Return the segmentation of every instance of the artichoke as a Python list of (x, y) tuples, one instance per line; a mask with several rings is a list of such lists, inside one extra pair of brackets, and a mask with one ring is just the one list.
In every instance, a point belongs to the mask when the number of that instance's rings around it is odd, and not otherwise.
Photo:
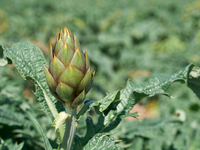
[(84, 54), (83, 52), (79, 42), (75, 35), (73, 36), (70, 31), (66, 28), (65, 27), (63, 31), (61, 28), (61, 32), (58, 35), (55, 45), (51, 46), (51, 51), (49, 61), (49, 66), (48, 70), (44, 65), (44, 70), (46, 78), (46, 80), (50, 90), (55, 97), (65, 104), (69, 104), (72, 109), (75, 108), (83, 102), (86, 94), (89, 90), (92, 84), (93, 76), (91, 73), (91, 71), (89, 59), (87, 51)]

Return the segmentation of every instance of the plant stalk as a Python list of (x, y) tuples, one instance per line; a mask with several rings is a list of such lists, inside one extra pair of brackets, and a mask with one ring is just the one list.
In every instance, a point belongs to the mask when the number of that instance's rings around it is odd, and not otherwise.
[(72, 110), (68, 104), (65, 104), (65, 110), (67, 114), (71, 115), (72, 116), (66, 119), (66, 126), (64, 136), (62, 142), (62, 149), (65, 150), (71, 150), (75, 135), (76, 131), (76, 120), (77, 112), (77, 108), (73, 109)]

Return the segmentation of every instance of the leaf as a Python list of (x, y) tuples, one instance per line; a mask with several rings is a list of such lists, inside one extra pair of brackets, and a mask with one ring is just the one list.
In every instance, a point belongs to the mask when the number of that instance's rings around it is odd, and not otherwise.
[[(187, 82), (188, 80), (188, 75), (195, 77), (190, 80), (190, 82), (195, 81), (195, 82), (198, 81), (200, 82), (200, 78), (191, 74), (191, 70), (194, 70), (194, 69), (191, 68), (195, 68), (197, 67), (192, 64), (190, 65), (189, 65), (180, 71), (171, 76), (171, 75), (160, 74), (156, 73), (152, 74), (149, 78), (148, 81), (140, 84), (134, 84), (129, 80), (128, 80), (126, 87), (120, 91), (120, 101), (118, 105), (116, 106), (116, 110), (113, 110), (113, 112), (110, 111), (105, 117), (105, 121), (107, 117), (108, 118), (113, 118), (114, 116), (113, 114), (127, 113), (132, 109), (134, 105), (140, 101), (145, 97), (151, 97), (157, 94), (162, 94), (167, 96), (170, 97), (170, 96), (166, 91), (170, 86), (173, 82), (181, 81), (183, 82)], [(197, 87), (193, 89), (193, 91), (199, 89), (200, 89), (200, 87)], [(102, 102), (101, 100), (99, 105), (102, 106), (103, 100)], [(112, 102), (118, 101), (118, 99), (114, 99), (116, 100)], [(195, 70), (197, 70), (200, 70), (199, 68)], [(105, 98), (104, 102), (106, 100)]]
[[(162, 118), (148, 119), (144, 119), (141, 121), (136, 121), (132, 122), (123, 120), (119, 126), (117, 127), (116, 131), (113, 135), (113, 136), (122, 140), (122, 142), (120, 142), (120, 146), (128, 148), (128, 147), (132, 147), (130, 149), (144, 150), (143, 149), (145, 145), (146, 149), (147, 147), (152, 150), (156, 149), (158, 150), (164, 148), (162, 147), (166, 142), (169, 146), (170, 143), (174, 142), (174, 138), (175, 136), (181, 134), (180, 127), (183, 123), (178, 117), (174, 116), (170, 118)], [(183, 125), (183, 129), (185, 130), (185, 128)], [(130, 141), (127, 144), (126, 141)]]
[(71, 117), (71, 115), (67, 114), (67, 113), (63, 111), (61, 112), (56, 116), (54, 121), (52, 125), (56, 128), (54, 129), (57, 130), (60, 125), (69, 117)]
[(21, 130), (23, 129), (16, 129), (11, 132), (15, 133), (15, 137), (17, 138), (21, 138), (26, 137), (33, 138), (34, 140), (35, 136), (34, 138), (35, 134), (35, 133), (36, 132), (25, 129)]
[[(40, 103), (42, 107), (42, 110), (52, 118), (56, 116), (58, 114), (56, 108), (56, 107), (60, 110), (64, 109), (63, 108), (61, 103), (59, 102), (51, 95), (45, 80), (45, 77), (43, 69), (43, 63), (46, 67), (47, 64), (44, 58), (43, 54), (39, 48), (33, 44), (29, 42), (18, 42), (20, 43), (13, 44), (13, 46), (9, 48), (8, 48), (4, 46), (0, 46), (1, 49), (3, 49), (4, 58), (12, 60), (21, 75), (24, 79), (29, 79), (33, 81), (35, 85), (35, 94)], [(46, 101), (45, 97), (47, 97)], [(2, 51), (1, 54), (2, 56)]]
[(115, 144), (117, 142), (113, 137), (109, 135), (104, 133), (105, 134), (99, 134), (101, 133), (97, 134), (91, 139), (89, 141), (84, 147), (83, 150), (123, 150)]
[(84, 105), (78, 113), (77, 116), (77, 121), (79, 121), (84, 114), (88, 111), (89, 111), (91, 107), (90, 106), (91, 104), (96, 102), (98, 106), (98, 102), (90, 100), (86, 100), (84, 103)]
[(189, 69), (188, 76), (188, 88), (189, 86), (200, 100), (200, 71), (199, 67), (193, 65), (193, 67), (192, 65)]
[(46, 135), (47, 134), (44, 134), (43, 130), (40, 125), (37, 121), (35, 117), (32, 115), (30, 111), (25, 112), (27, 113), (29, 117), (32, 122), (34, 127), (38, 132), (39, 133), (41, 134), (44, 142), (44, 146), (46, 150), (53, 150), (53, 149)]
[(24, 143), (23, 142), (19, 144), (16, 144), (15, 142), (15, 144), (5, 141), (4, 140), (0, 138), (0, 150), (22, 150), (22, 149), (24, 145)]
[[(41, 105), (44, 112), (49, 115), (52, 120), (57, 116), (58, 112), (64, 110), (64, 108), (61, 102), (57, 100), (56, 99), (50, 92), (47, 84), (45, 78), (44, 70), (43, 69), (43, 65), (47, 65), (42, 52), (38, 47), (33, 44), (29, 42), (18, 42), (20, 43), (13, 44), (13, 46), (9, 48), (8, 48), (4, 46), (0, 46), (3, 50), (3, 54), (5, 59), (12, 60), (22, 77), (25, 79), (32, 80), (35, 85), (35, 94)], [(61, 142), (64, 132), (63, 126), (60, 126), (59, 128), (60, 136), (59, 138)]]
[(11, 126), (30, 126), (29, 122), (26, 121), (24, 117), (25, 116), (20, 113), (14, 112), (8, 109), (3, 107), (4, 106), (0, 106), (0, 122), (1, 124), (5, 124)]
[[(200, 91), (200, 85), (199, 87), (200, 80), (199, 76), (200, 68), (199, 68), (192, 64), (190, 64), (183, 69), (173, 75), (168, 75), (155, 73), (150, 76), (147, 82), (142, 83), (138, 84), (133, 84), (129, 79), (125, 88), (119, 91), (117, 91), (107, 95), (105, 98), (99, 101), (86, 101), (84, 105), (79, 114), (78, 113), (79, 118), (85, 113), (89, 111), (94, 106), (99, 114), (100, 111), (101, 114), (97, 123), (98, 124), (94, 124), (91, 118), (86, 119), (87, 125), (87, 134), (83, 137), (78, 137), (75, 139), (77, 143), (82, 143), (83, 147), (91, 137), (92, 138), (95, 134), (103, 132), (107, 132), (115, 128), (120, 122), (123, 117), (129, 116), (133, 115), (133, 117), (138, 115), (136, 114), (130, 114), (129, 112), (133, 107), (137, 103), (145, 97), (151, 97), (157, 94), (162, 94), (171, 97), (166, 91), (170, 86), (174, 82), (180, 81), (183, 82), (188, 83), (189, 86), (198, 96)], [(196, 86), (192, 86), (193, 83)]]

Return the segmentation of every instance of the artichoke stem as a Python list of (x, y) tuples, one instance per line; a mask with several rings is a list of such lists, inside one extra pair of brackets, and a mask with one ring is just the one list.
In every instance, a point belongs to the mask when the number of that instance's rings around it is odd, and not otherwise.
[(75, 135), (76, 131), (76, 120), (77, 112), (77, 108), (71, 109), (69, 104), (65, 103), (65, 110), (67, 114), (71, 115), (71, 117), (66, 119), (66, 125), (65, 132), (62, 142), (62, 149), (65, 150), (71, 150)]

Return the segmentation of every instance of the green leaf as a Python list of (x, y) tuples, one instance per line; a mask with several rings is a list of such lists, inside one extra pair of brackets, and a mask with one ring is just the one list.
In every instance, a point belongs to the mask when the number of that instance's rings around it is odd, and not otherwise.
[[(133, 107), (137, 103), (145, 97), (151, 97), (157, 94), (162, 94), (171, 97), (166, 91), (170, 86), (174, 82), (180, 81), (183, 82), (188, 83), (189, 86), (198, 96), (200, 91), (200, 85), (199, 87), (200, 80), (199, 76), (200, 68), (199, 68), (192, 64), (191, 64), (186, 67), (173, 75), (168, 75), (155, 73), (150, 76), (147, 82), (142, 83), (138, 84), (133, 84), (129, 79), (125, 88), (119, 91), (117, 91), (107, 95), (105, 98), (99, 101), (86, 101), (83, 107), (80, 111), (78, 115), (79, 120), (83, 114), (87, 112), (93, 107), (95, 107), (98, 113), (102, 113), (101, 114), (97, 123), (98, 124), (94, 124), (91, 118), (86, 119), (87, 125), (87, 132), (84, 137), (77, 137), (76, 140), (77, 143), (82, 143), (82, 145), (85, 145), (89, 139), (96, 134), (103, 132), (107, 132), (115, 128), (120, 122), (123, 117), (129, 116), (133, 115), (134, 118), (138, 114), (130, 114), (129, 112)], [(195, 86), (191, 85), (195, 83)]]
[(117, 142), (113, 137), (109, 135), (104, 133), (105, 134), (98, 134), (96, 135), (91, 139), (89, 141), (84, 147), (83, 150), (89, 150), (93, 149), (98, 150), (123, 150), (115, 144)]
[(8, 109), (3, 107), (4, 106), (0, 106), (0, 122), (1, 124), (5, 124), (11, 126), (30, 126), (29, 122), (26, 121), (24, 117), (25, 116), (20, 113), (14, 112)]
[[(51, 95), (45, 80), (45, 77), (43, 69), (43, 63), (46, 67), (47, 64), (44, 58), (43, 54), (39, 48), (33, 44), (29, 42), (18, 42), (20, 43), (13, 44), (13, 46), (9, 48), (5, 47), (6, 46), (1, 46), (1, 49), (3, 49), (4, 58), (8, 58), (8, 59), (12, 60), (19, 72), (24, 79), (28, 79), (32, 80), (35, 84), (35, 94), (37, 98), (40, 102), (43, 111), (47, 114), (53, 119), (53, 115), (55, 117), (57, 114), (56, 106), (59, 110), (63, 110), (62, 104), (59, 102)], [(47, 98), (47, 95), (49, 98), (45, 100), (45, 93)]]
[(52, 125), (56, 128), (54, 129), (57, 130), (60, 125), (69, 117), (71, 117), (71, 115), (67, 114), (67, 113), (63, 111), (59, 113), (56, 117)]
[(77, 116), (77, 121), (79, 121), (84, 114), (90, 110), (91, 106), (91, 104), (96, 102), (97, 106), (98, 104), (98, 102), (97, 101), (87, 100), (84, 102), (84, 105), (78, 113)]
[(29, 117), (33, 124), (33, 125), (37, 132), (41, 134), (44, 142), (44, 146), (46, 150), (53, 150), (53, 149), (46, 135), (40, 125), (37, 121), (35, 117), (33, 116), (31, 112), (27, 111), (26, 113), (27, 113)]
[[(58, 112), (64, 110), (64, 108), (61, 102), (57, 100), (56, 99), (50, 92), (48, 86), (46, 82), (45, 76), (43, 68), (43, 65), (47, 66), (47, 64), (45, 60), (42, 52), (38, 47), (33, 44), (29, 42), (18, 42), (20, 43), (13, 44), (13, 46), (9, 48), (2, 46), (1, 47), (3, 50), (4, 58), (5, 58), (12, 61), (15, 65), (22, 77), (25, 79), (32, 80), (35, 85), (35, 94), (41, 105), (44, 112), (49, 115), (52, 120), (57, 116)], [(60, 137), (58, 138), (62, 139), (64, 132), (63, 126), (59, 126)]]
[(34, 140), (35, 136), (34, 138), (35, 134), (35, 132), (33, 131), (31, 131), (27, 129), (16, 129), (11, 132), (15, 133), (15, 137), (17, 138), (21, 138), (26, 137), (33, 138)]
[(189, 69), (188, 74), (188, 88), (189, 86), (200, 100), (200, 71), (199, 67), (192, 65), (191, 66)]
[[(179, 127), (184, 123), (177, 117), (173, 116), (173, 117), (167, 119), (167, 118), (144, 119), (141, 121), (134, 121), (132, 122), (123, 120), (119, 126), (117, 127), (116, 131), (113, 135), (113, 136), (122, 140), (123, 141), (119, 143), (121, 147), (127, 147), (125, 148), (131, 147), (130, 149), (144, 150), (144, 146), (149, 149), (154, 150), (154, 149), (158, 150), (163, 148), (162, 146), (166, 143), (170, 144), (171, 143), (175, 140), (174, 138), (178, 132), (178, 134), (180, 134)], [(126, 144), (126, 140), (131, 142)], [(134, 142), (133, 143), (133, 144), (130, 143)]]
[(3, 139), (0, 138), (0, 150), (22, 150), (22, 149), (24, 145), (24, 143), (17, 144), (15, 143), (16, 144), (10, 143), (10, 141), (8, 141), (8, 142), (3, 140)]

